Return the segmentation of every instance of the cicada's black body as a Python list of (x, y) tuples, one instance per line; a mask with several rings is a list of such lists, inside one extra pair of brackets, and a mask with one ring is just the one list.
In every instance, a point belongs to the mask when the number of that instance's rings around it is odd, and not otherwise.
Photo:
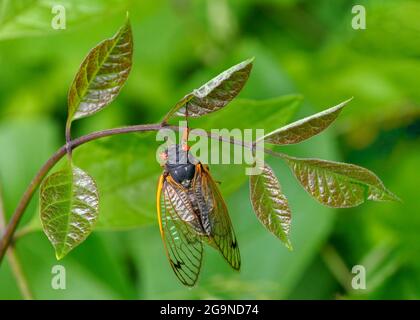
[(236, 239), (227, 210), (226, 206), (216, 184), (211, 177), (208, 168), (186, 151), (180, 145), (172, 145), (167, 150), (165, 155), (166, 161), (163, 173), (160, 178), (158, 187), (157, 200), (159, 224), (162, 237), (169, 260), (174, 271), (183, 284), (191, 286), (195, 284), (200, 270), (204, 242), (219, 250), (224, 257), (234, 269), (239, 270), (240, 266), (240, 255)]
[(165, 169), (168, 174), (178, 183), (187, 188), (189, 188), (194, 177), (195, 173), (195, 168), (198, 161), (190, 155), (188, 151), (184, 151), (179, 145), (173, 145), (168, 148), (166, 152), (167, 158), (165, 165)]

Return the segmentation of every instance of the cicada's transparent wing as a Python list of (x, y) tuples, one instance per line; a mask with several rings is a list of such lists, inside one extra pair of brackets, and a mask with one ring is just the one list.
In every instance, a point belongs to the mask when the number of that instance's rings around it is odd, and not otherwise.
[(216, 247), (227, 261), (235, 270), (239, 270), (241, 262), (240, 253), (236, 238), (228, 212), (226, 205), (215, 182), (212, 178), (207, 168), (201, 164), (198, 164), (196, 168), (196, 174), (193, 186), (194, 191), (198, 200), (197, 202), (200, 208), (201, 220), (205, 231), (210, 239), (212, 245)]
[(159, 180), (157, 196), (157, 206), (160, 231), (168, 259), (175, 274), (182, 283), (187, 286), (194, 286), (197, 281), (201, 267), (203, 252), (203, 246), (198, 234), (195, 231), (191, 225), (180, 218), (180, 214), (188, 215), (187, 211), (178, 214), (176, 210), (180, 210), (178, 193), (174, 192), (173, 186), (162, 175)]

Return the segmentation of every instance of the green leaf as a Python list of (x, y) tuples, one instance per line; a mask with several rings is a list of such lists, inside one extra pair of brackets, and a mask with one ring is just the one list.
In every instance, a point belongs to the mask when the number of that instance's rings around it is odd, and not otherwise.
[(216, 111), (224, 107), (233, 99), (237, 96), (247, 81), (253, 65), (253, 58), (244, 61), (228, 69), (209, 81), (198, 89), (195, 90), (187, 95), (175, 105), (175, 106), (164, 119), (167, 120), (176, 113), (181, 116), (185, 116), (186, 111), (185, 107), (186, 103), (188, 107), (188, 116), (193, 117), (199, 117)]
[(108, 105), (116, 98), (128, 77), (132, 65), (133, 43), (131, 28), (128, 18), (125, 24), (113, 37), (102, 42), (92, 49), (82, 63), (70, 88), (68, 96), (68, 122), (91, 115), (99, 111)]
[[(56, 150), (60, 145), (57, 133), (58, 129), (53, 120), (48, 118), (37, 118), (35, 119), (24, 117), (16, 119), (8, 118), (0, 122), (0, 183), (2, 183), (6, 217), (8, 221), (16, 206), (20, 200), (23, 193), (39, 169), (44, 163)], [(20, 223), (21, 228), (27, 223), (29, 218), (39, 220), (38, 215), (33, 213), (38, 212), (38, 202), (34, 199), (29, 205)], [(43, 143), (36, 143), (41, 140)]]
[(74, 160), (94, 176), (98, 184), (99, 192), (101, 196), (101, 212), (96, 229), (117, 229), (137, 227), (157, 222), (156, 217), (156, 201), (155, 196), (158, 178), (163, 171), (156, 159), (155, 149), (160, 144), (156, 142), (155, 133), (138, 134), (122, 135), (94, 141), (76, 149), (73, 155)]
[[(70, 30), (91, 20), (99, 17), (104, 18), (104, 16), (112, 12), (123, 10), (127, 1), (115, 0), (91, 0), (87, 2), (84, 0), (62, 0), (58, 1), (48, 0), (2, 0), (0, 3), (0, 40), (9, 39), (27, 36), (37, 36), (57, 33), (57, 32)], [(52, 8), (56, 5), (64, 6), (65, 10), (65, 14), (66, 30), (56, 30), (52, 28), (51, 24), (54, 17), (57, 16), (57, 12), (52, 13)]]
[(345, 101), (334, 107), (328, 109), (321, 112), (297, 121), (271, 132), (260, 139), (267, 143), (279, 145), (296, 144), (312, 137), (318, 134), (327, 128), (338, 116), (342, 109), (350, 100)]
[(386, 189), (381, 180), (372, 172), (362, 167), (351, 164), (342, 163), (316, 159), (300, 159), (292, 157), (285, 157), (286, 162), (292, 170), (295, 176), (308, 193), (321, 203), (328, 206), (338, 208), (353, 207), (362, 204), (365, 200), (384, 201), (399, 201), (399, 198), (390, 191)]
[(68, 165), (65, 169), (52, 174), (44, 180), (41, 187), (40, 196), (40, 209), (41, 219), (44, 231), (55, 249), (57, 259), (61, 259), (69, 252), (85, 240), (92, 231), (98, 217), (99, 205), (99, 196), (95, 181), (84, 171), (72, 165)]
[(286, 196), (283, 194), (278, 180), (270, 166), (265, 164), (261, 167), (262, 173), (258, 175), (251, 175), (249, 180), (250, 190), (250, 197), (253, 209), (261, 223), (271, 232), (283, 242), (289, 250), (292, 250), (292, 246), (289, 237), (291, 222), (291, 213)]

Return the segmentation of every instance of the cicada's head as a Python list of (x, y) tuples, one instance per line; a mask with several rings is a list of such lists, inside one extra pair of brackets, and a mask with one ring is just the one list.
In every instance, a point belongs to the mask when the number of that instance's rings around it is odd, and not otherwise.
[(187, 149), (182, 146), (178, 144), (173, 144), (168, 147), (165, 151), (163, 157), (165, 161), (165, 169), (171, 176), (174, 180), (182, 185), (187, 188), (190, 186), (195, 174), (195, 168), (199, 161), (193, 157)]

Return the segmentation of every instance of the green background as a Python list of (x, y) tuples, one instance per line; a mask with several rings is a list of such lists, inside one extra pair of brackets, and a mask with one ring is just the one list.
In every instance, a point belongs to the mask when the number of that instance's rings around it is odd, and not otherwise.
[[(420, 299), (420, 207), (419, 202), (420, 120), (420, 1), (357, 1), (366, 7), (367, 30), (354, 30), (351, 26), (353, 1), (253, 0), (92, 1), (2, 0), (0, 4), (0, 175), (8, 217), (14, 209), (25, 188), (38, 169), (63, 142), (67, 91), (80, 63), (89, 50), (100, 41), (112, 35), (124, 21), (126, 10), (130, 12), (135, 44), (134, 65), (128, 81), (117, 100), (103, 112), (74, 124), (74, 135), (122, 125), (156, 122), (180, 98), (229, 66), (254, 55), (255, 63), (250, 80), (239, 98), (266, 99), (301, 93), (304, 99), (293, 120), (324, 109), (354, 96), (353, 100), (330, 129), (311, 140), (295, 146), (282, 147), (281, 151), (301, 157), (317, 157), (361, 165), (377, 173), (387, 187), (403, 199), (402, 203), (366, 203), (357, 208), (333, 210), (317, 203), (297, 184), (289, 170), (279, 159), (267, 158), (277, 173), (293, 213), (291, 240), (295, 251), (290, 252), (260, 225), (251, 208), (248, 197), (248, 186), (242, 169), (213, 166), (215, 179), (220, 181), (237, 235), (242, 257), (241, 273), (232, 271), (214, 250), (208, 248), (199, 284), (190, 290), (179, 284), (166, 260), (155, 217), (154, 199), (157, 179), (161, 169), (154, 159), (157, 145), (154, 134), (122, 136), (103, 140), (79, 148), (75, 154), (76, 163), (97, 178), (102, 198), (101, 213), (97, 230), (81, 245), (60, 262), (56, 261), (53, 249), (43, 232), (30, 232), (17, 239), (16, 250), (33, 295), (39, 299), (180, 299), (184, 298), (275, 299), (354, 299)], [(197, 122), (201, 126), (217, 123), (233, 128), (238, 126), (241, 102)], [(18, 299), (22, 298), (9, 265), (6, 261), (0, 268), (0, 299)], [(67, 9), (67, 30), (51, 29), (51, 6), (62, 3)], [(66, 266), (67, 290), (53, 290), (51, 268), (58, 263)], [(38, 229), (37, 202), (34, 198), (21, 224), (21, 232)], [(367, 290), (351, 290), (352, 266), (366, 266)], [(266, 124), (257, 107), (244, 121), (253, 124)], [(266, 123), (283, 125), (283, 117), (273, 111)]]

